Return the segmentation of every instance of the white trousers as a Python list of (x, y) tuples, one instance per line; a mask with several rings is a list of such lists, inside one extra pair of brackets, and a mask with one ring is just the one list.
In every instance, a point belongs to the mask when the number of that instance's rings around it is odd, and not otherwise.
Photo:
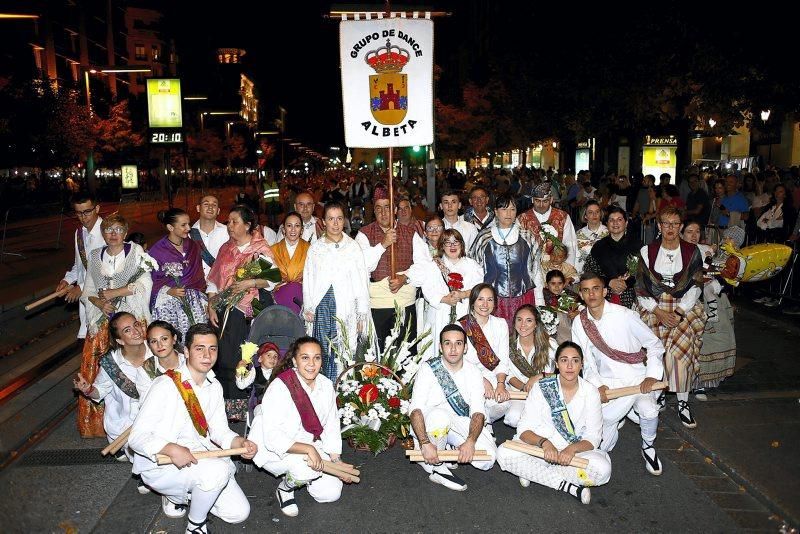
[[(433, 408), (423, 413), (425, 422), (426, 432), (432, 444), (436, 446), (438, 450), (444, 450), (447, 445), (457, 447), (465, 442), (469, 434), (470, 418), (457, 416), (448, 410), (440, 408)], [(487, 461), (474, 461), (470, 464), (481, 470), (490, 470), (495, 463), (497, 448), (490, 426), (485, 426), (478, 438), (475, 446), (475, 450), (485, 450), (492, 460)], [(430, 473), (434, 470), (432, 465), (421, 462), (420, 464), (426, 472)], [(420, 446), (416, 441), (417, 449)]]
[[(179, 469), (172, 464), (141, 472), (141, 477), (144, 483), (153, 490), (165, 496), (175, 504), (187, 504), (189, 495), (196, 489), (206, 492), (220, 491), (219, 495), (209, 512), (228, 523), (240, 523), (248, 518), (250, 511), (249, 502), (234, 478), (235, 466), (229, 458), (198, 459), (198, 463)], [(195, 515), (205, 515), (201, 513)]]
[[(341, 495), (343, 483), (339, 478), (328, 474), (316, 471), (306, 464), (304, 455), (288, 453), (282, 460), (265, 462), (262, 467), (275, 476), (285, 476), (288, 487), (299, 487), (306, 484), (309, 494), (319, 503), (337, 502)], [(318, 450), (322, 460), (330, 460), (330, 455)]]
[(639, 394), (622, 397), (612, 400), (602, 405), (603, 423), (603, 435), (600, 449), (604, 451), (612, 451), (618, 439), (618, 422), (627, 415), (630, 410), (634, 409), (639, 414), (641, 435), (646, 442), (651, 443), (655, 440), (659, 410), (655, 398), (660, 392), (656, 391), (646, 394)]
[(504, 417), (504, 424), (508, 426), (516, 428), (520, 419), (525, 406), (526, 400), (508, 400), (506, 403), (509, 407)]
[(491, 424), (505, 416), (510, 409), (511, 406), (510, 401), (499, 403), (492, 399), (485, 399), (485, 407), (487, 422)]
[(519, 477), (558, 490), (562, 480), (580, 486), (597, 486), (605, 484), (609, 481), (611, 474), (611, 462), (608, 454), (600, 450), (593, 450), (579, 453), (575, 456), (589, 460), (589, 465), (585, 469), (548, 463), (544, 460), (524, 453), (509, 449), (502, 445), (497, 450), (497, 461), (502, 469)]

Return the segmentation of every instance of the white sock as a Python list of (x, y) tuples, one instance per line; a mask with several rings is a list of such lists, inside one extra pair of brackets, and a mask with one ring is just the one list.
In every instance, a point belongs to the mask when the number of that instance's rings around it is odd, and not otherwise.
[(643, 443), (643, 447), (652, 445), (656, 439), (658, 423), (658, 417), (647, 419), (640, 416), (640, 420), (639, 422), (641, 435)]
[(211, 491), (206, 491), (196, 488), (191, 493), (191, 501), (188, 516), (189, 519), (196, 524), (200, 524), (206, 520), (210, 511), (224, 488)]
[(684, 401), (688, 402), (689, 397), (689, 393), (687, 392), (683, 392), (685, 393), (676, 393), (676, 396), (679, 401), (681, 400)]

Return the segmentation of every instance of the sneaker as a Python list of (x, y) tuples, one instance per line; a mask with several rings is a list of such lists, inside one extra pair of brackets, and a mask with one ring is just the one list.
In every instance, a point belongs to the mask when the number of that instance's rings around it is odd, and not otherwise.
[(657, 455), (656, 451), (652, 445), (642, 448), (641, 452), (643, 457), (645, 460), (645, 466), (648, 472), (655, 476), (662, 475), (663, 467)]
[(149, 494), (151, 491), (140, 478), (137, 484), (137, 490), (139, 494), (144, 495)]
[(530, 486), (531, 481), (521, 477), (519, 477), (519, 482), (521, 487), (526, 488)]
[(444, 486), (449, 489), (456, 491), (464, 491), (468, 488), (466, 482), (458, 477), (449, 472), (448, 468), (443, 468), (443, 466), (435, 467), (433, 473), (430, 473), (429, 480), (433, 482)]
[(165, 496), (162, 496), (162, 509), (165, 515), (170, 518), (180, 518), (186, 515), (186, 505), (177, 505), (171, 501)]
[(763, 297), (752, 300), (754, 301), (752, 302), (761, 304), (770, 299), (770, 297), (769, 296), (765, 296)]
[(677, 408), (680, 421), (685, 427), (690, 428), (695, 428), (697, 424), (693, 417), (687, 401), (678, 400), (678, 408)]
[(116, 461), (125, 463), (129, 462), (129, 458), (128, 457), (125, 453), (124, 451), (119, 451), (114, 457)]
[(772, 307), (776, 307), (780, 305), (780, 301), (777, 299), (771, 298), (761, 304), (765, 305), (763, 306)]
[(194, 522), (190, 519), (188, 519), (185, 534), (208, 534), (207, 524), (209, 523), (209, 519), (207, 519), (198, 524)]
[(583, 504), (589, 504), (591, 500), (591, 492), (588, 487), (576, 485), (563, 480), (559, 486), (559, 490), (569, 494), (578, 500)]
[(699, 401), (703, 401), (704, 402), (708, 400), (708, 397), (705, 388), (701, 388), (696, 390), (695, 389), (694, 394), (695, 398)]
[(282, 513), (289, 517), (295, 517), (300, 513), (294, 497), (294, 490), (290, 491), (282, 490), (280, 487), (276, 489), (276, 498)]

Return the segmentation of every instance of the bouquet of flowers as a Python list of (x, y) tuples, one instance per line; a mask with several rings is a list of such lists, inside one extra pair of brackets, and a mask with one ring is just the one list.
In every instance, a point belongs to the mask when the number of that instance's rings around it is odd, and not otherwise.
[[(406, 438), (409, 434), (410, 425), (409, 410), (411, 386), (420, 364), (421, 357), (430, 344), (428, 331), (410, 341), (412, 324), (402, 332), (404, 315), (402, 308), (396, 307), (396, 321), (386, 341), (384, 352), (379, 355), (371, 341), (371, 332), (366, 341), (358, 343), (355, 354), (351, 354), (346, 338), (340, 346), (333, 346), (339, 362), (345, 369), (337, 381), (337, 402), (342, 425), (342, 436), (355, 447), (367, 448), (376, 455), (388, 448), (397, 437)], [(411, 349), (417, 346), (417, 355), (411, 355)]]
[(626, 266), (627, 272), (625, 277), (626, 279), (631, 276), (635, 276), (638, 270), (639, 256), (631, 254), (626, 259)]
[[(459, 291), (463, 289), (463, 276), (456, 272), (450, 272), (446, 281), (449, 291)], [(451, 306), (449, 318), (450, 324), (455, 323), (456, 319), (456, 306)]]
[(578, 305), (576, 299), (565, 290), (558, 297), (558, 310), (563, 312), (568, 313), (574, 310)]
[(559, 245), (563, 246), (563, 244), (558, 237), (558, 233), (556, 229), (550, 223), (545, 223), (540, 226), (540, 234), (547, 248), (548, 244), (550, 249), (555, 245)]
[[(238, 282), (244, 280), (261, 279), (276, 283), (281, 282), (281, 275), (279, 269), (272, 264), (267, 257), (260, 255), (259, 257), (239, 267), (236, 271), (234, 277), (234, 282)], [(237, 305), (243, 298), (248, 290), (238, 292), (234, 292), (232, 284), (214, 296), (211, 303), (215, 308), (224, 310), (222, 326), (220, 330), (220, 337), (224, 331), (228, 315), (231, 309)]]
[(559, 322), (557, 314), (557, 310), (549, 306), (540, 306), (538, 309), (540, 318), (545, 327), (548, 334), (551, 335), (555, 334), (557, 330)]
[[(183, 263), (179, 262), (169, 262), (163, 264), (162, 267), (163, 272), (168, 276), (173, 279), (176, 288), (182, 288), (181, 279), (183, 276)], [(179, 299), (183, 313), (187, 316), (190, 326), (196, 324), (191, 308), (186, 298), (184, 297)]]
[[(136, 282), (143, 274), (151, 272), (159, 268), (157, 261), (145, 252), (141, 252), (136, 270), (126, 283), (126, 286)], [(116, 309), (124, 297), (116, 297), (111, 300), (111, 302)], [(104, 324), (109, 318), (104, 313), (97, 322), (98, 326)], [(110, 287), (110, 282), (113, 278), (109, 276), (107, 279)], [(111, 289), (109, 286), (107, 289)]]
[(241, 355), (241, 360), (245, 361), (247, 365), (243, 367), (237, 367), (236, 372), (237, 376), (242, 377), (246, 376), (249, 372), (253, 365), (253, 358), (259, 349), (259, 346), (252, 342), (248, 341), (240, 345)]

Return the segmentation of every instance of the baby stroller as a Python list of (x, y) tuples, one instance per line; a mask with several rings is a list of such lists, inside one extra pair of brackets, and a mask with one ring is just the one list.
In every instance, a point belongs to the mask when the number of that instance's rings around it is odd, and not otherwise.
[[(248, 341), (260, 346), (267, 342), (273, 342), (280, 350), (280, 360), (284, 357), (288, 348), (294, 340), (306, 334), (304, 322), (297, 314), (287, 307), (279, 305), (274, 305), (266, 308), (252, 321)], [(260, 402), (266, 387), (266, 383), (261, 375), (256, 375), (262, 379), (260, 384), (258, 378), (253, 384), (248, 408), (247, 427), (248, 434), (255, 408)]]

